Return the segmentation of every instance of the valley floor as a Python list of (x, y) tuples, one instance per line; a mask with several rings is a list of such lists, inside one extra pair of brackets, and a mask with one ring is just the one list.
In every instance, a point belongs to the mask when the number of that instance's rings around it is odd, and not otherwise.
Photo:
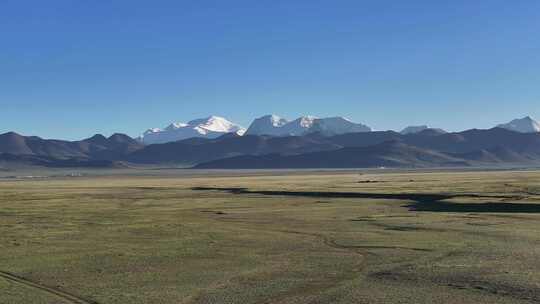
[(112, 175), (39, 179), (3, 179), (0, 184), (0, 303), (423, 303), (540, 303), (540, 171), (402, 172), (284, 172), (189, 174)]

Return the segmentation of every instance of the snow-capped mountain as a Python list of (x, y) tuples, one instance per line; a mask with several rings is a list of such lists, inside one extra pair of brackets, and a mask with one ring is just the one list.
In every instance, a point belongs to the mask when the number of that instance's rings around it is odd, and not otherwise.
[(194, 137), (215, 138), (228, 133), (236, 133), (242, 136), (245, 131), (246, 130), (239, 125), (231, 122), (224, 118), (216, 116), (212, 116), (205, 118), (192, 120), (187, 123), (172, 123), (164, 129), (154, 128), (148, 130), (138, 139), (145, 144), (154, 144), (171, 142)]
[(508, 123), (498, 125), (497, 127), (506, 129), (517, 132), (524, 133), (533, 133), (540, 132), (540, 123), (539, 123), (527, 115), (526, 117), (519, 119), (515, 119)]
[(309, 133), (314, 123), (318, 118), (311, 116), (304, 116), (289, 122), (281, 127), (278, 128), (281, 134), (275, 134), (278, 136), (298, 136), (303, 135)]
[(261, 117), (254, 120), (246, 132), (246, 135), (260, 135), (283, 136), (296, 136), (305, 134), (313, 124), (313, 120), (318, 119), (312, 116), (307, 116), (301, 117), (293, 121), (288, 120), (275, 115), (268, 115)]
[(300, 136), (308, 133), (319, 132), (325, 135), (333, 135), (356, 132), (368, 132), (372, 129), (362, 124), (354, 123), (345, 118), (340, 117), (320, 118), (309, 116), (304, 116), (292, 121), (287, 120), (274, 115), (268, 115), (255, 119), (246, 132), (246, 135), (261, 135), (284, 136)]
[(280, 128), (287, 124), (289, 121), (278, 116), (274, 115), (267, 115), (262, 117), (255, 119), (247, 130), (246, 135), (250, 134), (253, 135), (259, 134), (270, 135), (278, 135), (281, 129)]
[(432, 130), (434, 134), (441, 133), (439, 134), (443, 134), (447, 132), (446, 131), (442, 129), (438, 128), (432, 128), (426, 125), (420, 125), (416, 126), (409, 126), (400, 131), (401, 134), (405, 135), (410, 134), (414, 134), (419, 133), (426, 130)]

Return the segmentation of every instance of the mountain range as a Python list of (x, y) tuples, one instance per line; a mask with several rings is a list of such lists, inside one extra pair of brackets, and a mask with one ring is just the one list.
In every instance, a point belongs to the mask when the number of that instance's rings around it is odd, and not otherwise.
[(155, 144), (171, 142), (193, 137), (216, 138), (224, 134), (231, 133), (236, 133), (240, 135), (244, 134), (246, 130), (238, 124), (233, 123), (222, 117), (216, 116), (211, 116), (206, 118), (192, 120), (187, 123), (179, 123), (181, 122), (172, 123), (164, 129), (154, 128), (147, 130), (138, 140), (145, 144)]
[[(293, 120), (289, 120), (275, 115), (265, 115), (254, 120), (247, 129), (236, 123), (230, 121), (223, 117), (215, 116), (192, 120), (187, 123), (175, 122), (163, 129), (157, 128), (150, 128), (137, 139), (146, 145), (173, 142), (195, 137), (214, 139), (229, 133), (234, 133), (242, 135), (296, 136), (302, 136), (311, 133), (319, 133), (328, 136), (350, 133), (367, 132), (373, 131), (371, 127), (361, 123), (356, 123), (344, 117), (333, 117), (319, 118), (312, 116), (303, 116)], [(528, 116), (521, 119), (515, 119), (508, 123), (498, 125), (497, 127), (523, 133), (540, 132), (540, 124)], [(446, 133), (444, 129), (430, 127), (425, 125), (405, 127), (400, 133), (405, 134), (417, 133), (427, 129), (441, 133)]]
[(339, 117), (321, 119), (307, 116), (291, 121), (270, 115), (256, 119), (245, 133), (241, 127), (222, 118), (214, 116), (165, 129), (163, 134), (197, 134), (181, 140), (151, 144), (143, 139), (134, 139), (124, 134), (115, 134), (109, 137), (98, 135), (79, 141), (50, 140), (34, 136), (24, 136), (11, 132), (0, 135), (0, 169), (13, 164), (48, 167), (115, 167), (132, 165), (173, 166), (223, 169), (246, 168), (345, 168), (368, 167), (432, 167), (455, 166), (540, 166), (540, 134), (537, 122), (528, 117), (487, 130), (473, 129), (460, 132), (449, 132), (425, 126), (412, 127), (401, 131), (372, 131), (367, 127)]
[(0, 134), (0, 163), (6, 164), (7, 163), (11, 164), (15, 163), (48, 167), (111, 167), (119, 165), (118, 161), (133, 152), (144, 147), (142, 143), (124, 134), (115, 134), (107, 138), (102, 135), (96, 135), (90, 138), (79, 141), (68, 141), (43, 139), (36, 136), (23, 136), (13, 132)]
[(299, 136), (311, 133), (318, 132), (328, 136), (332, 135), (356, 132), (368, 132), (372, 129), (362, 124), (355, 123), (343, 117), (317, 118), (313, 116), (304, 116), (291, 121), (274, 115), (267, 115), (254, 120), (247, 130), (238, 124), (232, 122), (223, 117), (215, 116), (192, 120), (187, 123), (175, 122), (163, 129), (155, 128), (148, 129), (138, 140), (147, 145), (179, 141), (185, 139), (196, 137), (213, 139), (228, 133), (235, 133), (241, 135)]
[(380, 131), (364, 133), (352, 133), (327, 137), (318, 137), (319, 141), (339, 146), (340, 148), (296, 154), (275, 153), (271, 154), (247, 154), (200, 162), (195, 168), (229, 169), (234, 168), (250, 169), (263, 168), (345, 168), (368, 167), (411, 167), (472, 166), (506, 166), (510, 165), (525, 166), (540, 166), (540, 133), (520, 133), (500, 128), (494, 128), (487, 130), (480, 130), (476, 129), (453, 133), (441, 133), (428, 129), (418, 133), (405, 135), (391, 131)]
[(255, 119), (247, 130), (245, 135), (260, 135), (283, 136), (301, 136), (310, 133), (318, 132), (327, 136), (339, 134), (358, 132), (370, 132), (371, 128), (365, 125), (353, 122), (345, 118), (341, 117), (318, 118), (313, 116), (304, 116), (291, 121), (288, 120), (275, 115), (268, 115)]

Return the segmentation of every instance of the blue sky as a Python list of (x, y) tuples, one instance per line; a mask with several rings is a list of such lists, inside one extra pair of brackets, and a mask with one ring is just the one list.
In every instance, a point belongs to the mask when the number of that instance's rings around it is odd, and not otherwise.
[(12, 131), (49, 138), (79, 139), (97, 133), (109, 134), (121, 132), (134, 136), (151, 127), (162, 127), (173, 121), (184, 121), (213, 114), (223, 116), (247, 126), (254, 118), (271, 112), (291, 119), (304, 114), (320, 116), (344, 116), (377, 129), (399, 129), (410, 124), (427, 124), (452, 130), (460, 130), (474, 127), (486, 128), (527, 114), (540, 120), (540, 1), (475, 0), (437, 1), (286, 0), (166, 1), (2, 0), (0, 7), (0, 132)]

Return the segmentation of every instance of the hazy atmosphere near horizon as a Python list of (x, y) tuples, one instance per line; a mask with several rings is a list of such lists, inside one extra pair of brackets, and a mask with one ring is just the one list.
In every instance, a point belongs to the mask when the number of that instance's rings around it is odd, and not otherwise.
[(454, 131), (476, 128), (486, 128), (524, 116), (540, 118), (539, 56), (540, 46), (539, 1), (461, 0), (448, 2), (420, 0), (404, 1), (97, 1), (21, 1), (7, 0), (0, 3), (1, 50), (0, 61), (0, 132), (14, 131), (26, 135), (75, 140), (85, 138), (97, 133), (108, 135), (118, 132), (137, 137), (150, 127), (164, 127), (172, 122), (183, 122), (212, 115), (222, 116), (245, 127), (255, 118), (267, 114), (275, 114), (291, 119), (304, 115), (323, 117), (343, 116), (378, 130), (399, 130), (409, 125), (428, 125)]

